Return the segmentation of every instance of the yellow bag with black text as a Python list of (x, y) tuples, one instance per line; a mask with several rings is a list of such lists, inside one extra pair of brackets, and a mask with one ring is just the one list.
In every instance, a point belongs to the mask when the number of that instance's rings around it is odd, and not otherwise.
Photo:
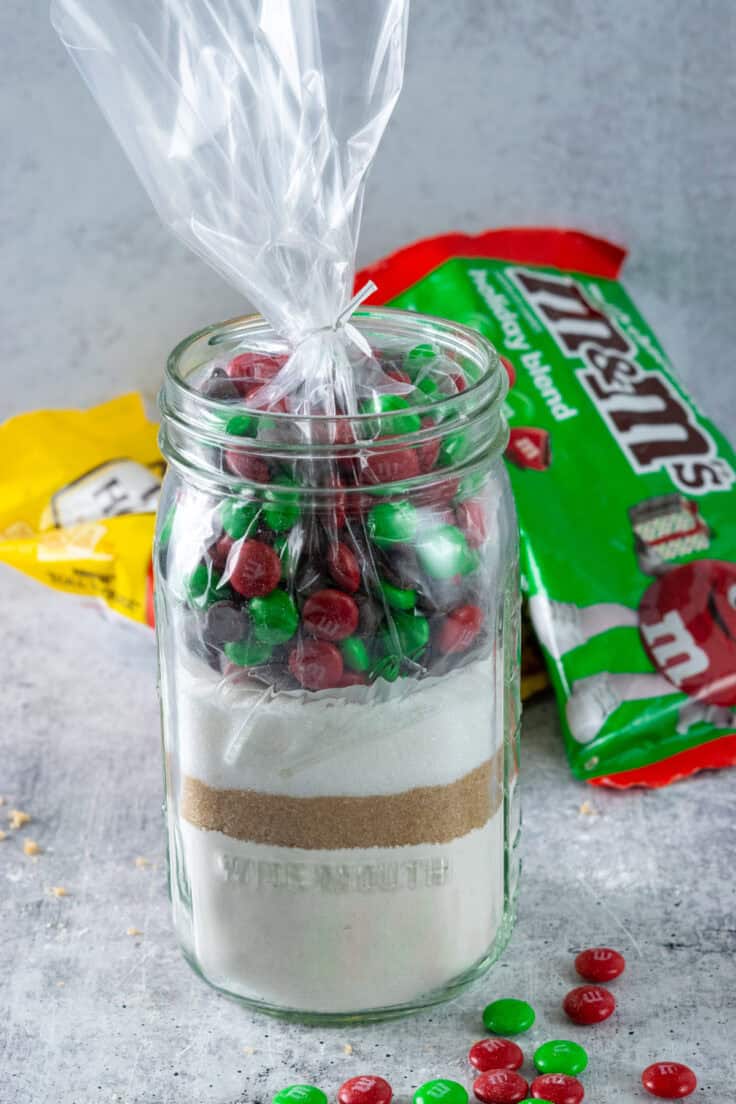
[(58, 590), (101, 602), (110, 610), (138, 622), (153, 624), (151, 551), (156, 508), (164, 465), (157, 446), (157, 426), (147, 419), (141, 397), (133, 392), (86, 410), (43, 410), (14, 416), (0, 426), (0, 560)]

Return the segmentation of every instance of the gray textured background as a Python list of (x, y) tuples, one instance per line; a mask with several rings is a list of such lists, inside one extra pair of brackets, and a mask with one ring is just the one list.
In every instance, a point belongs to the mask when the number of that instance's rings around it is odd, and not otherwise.
[[(736, 247), (736, 216), (733, 203), (736, 159), (736, 3), (725, 0), (477, 0), (413, 0), (405, 89), (370, 177), (360, 255), (364, 263), (420, 235), (517, 223), (573, 225), (612, 237), (631, 248), (626, 280), (686, 380), (727, 430), (736, 424), (736, 393), (731, 367), (736, 340), (733, 263)], [(132, 385), (156, 392), (165, 354), (187, 331), (243, 310), (238, 297), (162, 228), (124, 156), (48, 24), (45, 0), (4, 0), (0, 8), (0, 132), (3, 136), (0, 212), (4, 294), (2, 304), (5, 372), (18, 373), (25, 386), (2, 392), (1, 410), (99, 400)]]
[[(207, 990), (180, 960), (172, 939), (164, 884), (157, 713), (151, 640), (131, 629), (115, 629), (69, 600), (4, 570), (0, 575), (2, 677), (0, 688), (0, 796), (34, 814), (34, 824), (0, 844), (0, 1103), (261, 1104), (290, 1079), (315, 1080), (332, 1094), (342, 1079), (370, 1069), (390, 1077), (403, 1104), (422, 1078), (443, 1074), (469, 1080), (463, 1055), (480, 1032), (479, 1009), (495, 995), (526, 995), (536, 1004), (540, 1020), (525, 1048), (557, 1034), (583, 1039), (591, 1052), (586, 1099), (593, 1104), (633, 1104), (644, 1100), (637, 1073), (654, 1057), (691, 1061), (701, 1077), (697, 1100), (732, 1100), (736, 939), (734, 890), (733, 773), (711, 774), (662, 792), (594, 793), (568, 776), (549, 701), (528, 708), (524, 728), (525, 868), (520, 923), (506, 956), (482, 987), (443, 1009), (388, 1027), (318, 1031), (285, 1027), (250, 1015)], [(360, 259), (368, 260), (417, 235), (511, 223), (573, 224), (628, 243), (632, 253), (626, 280), (694, 391), (732, 435), (736, 421), (736, 386), (731, 368), (736, 329), (733, 305), (736, 6), (729, 0), (567, 0), (414, 0), (405, 91), (370, 181)], [(45, 2), (4, 0), (0, 12), (0, 132), (3, 376), (0, 415), (37, 406), (92, 402), (136, 385), (154, 394), (165, 353), (184, 332), (241, 309), (236, 296), (167, 235), (47, 23)], [(621, 946), (630, 969), (617, 985), (620, 1013), (590, 1034), (564, 1023), (558, 1002), (572, 981), (571, 951), (595, 940)], [(44, 852), (36, 861), (22, 854), (22, 836), (37, 838)], [(65, 885), (71, 896), (57, 901), (48, 891)], [(598, 815), (580, 814), (587, 798)], [(137, 869), (137, 854), (154, 864)]]

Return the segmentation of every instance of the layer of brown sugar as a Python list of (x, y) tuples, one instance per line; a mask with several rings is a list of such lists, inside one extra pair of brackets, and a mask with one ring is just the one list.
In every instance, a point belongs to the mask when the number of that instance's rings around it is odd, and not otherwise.
[(444, 785), (421, 787), (395, 794), (366, 796), (291, 797), (248, 790), (218, 790), (190, 776), (183, 776), (180, 812), (185, 819), (199, 828), (218, 831), (232, 838), (262, 844), (311, 850), (405, 846), (427, 843), (446, 843), (484, 825), (501, 805), (503, 798), (503, 750), (455, 782)]

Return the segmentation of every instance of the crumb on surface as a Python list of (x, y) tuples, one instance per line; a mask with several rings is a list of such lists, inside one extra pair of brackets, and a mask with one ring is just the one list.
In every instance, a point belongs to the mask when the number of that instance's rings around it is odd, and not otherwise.
[(255, 1048), (249, 1045), (243, 1046), (243, 1052), (247, 1055), (251, 1055), (255, 1054)]
[(585, 800), (581, 805), (579, 809), (579, 814), (587, 816), (594, 816), (598, 814), (598, 811), (593, 804), (589, 800)]
[(38, 843), (31, 839), (25, 839), (23, 845), (23, 850), (26, 855), (35, 856), (41, 853), (41, 849)]
[(347, 1043), (343, 1047), (343, 1052), (347, 1057), (353, 1053), (353, 1048), (351, 1044)]
[(50, 891), (55, 897), (59, 898), (69, 896), (69, 894), (66, 888), (62, 886), (53, 886)]
[(134, 861), (135, 861), (135, 866), (139, 868), (143, 868), (148, 867), (152, 865), (151, 861), (143, 856), (137, 856)]
[(142, 931), (135, 927), (130, 927), (126, 929), (126, 935), (131, 936), (139, 936), (144, 935)]
[(22, 810), (13, 809), (8, 812), (8, 818), (11, 829), (18, 829), (29, 823), (31, 820), (31, 816)]
[(2, 841), (6, 839), (8, 835), (7, 831), (1, 830), (0, 831), (0, 841)]
[(65, 981), (61, 980), (59, 980), (55, 983), (57, 987), (61, 988), (65, 987)]

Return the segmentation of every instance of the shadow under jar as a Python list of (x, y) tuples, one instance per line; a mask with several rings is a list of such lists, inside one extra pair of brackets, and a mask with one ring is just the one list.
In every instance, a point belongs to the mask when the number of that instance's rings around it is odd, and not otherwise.
[(512, 928), (518, 875), (519, 592), (517, 531), (513, 504), (503, 463), (505, 374), (492, 347), (475, 332), (440, 320), (389, 310), (364, 310), (352, 319), (400, 394), (375, 396), (353, 417), (307, 417), (248, 408), (248, 399), (286, 360), (287, 350), (260, 317), (210, 327), (180, 343), (169, 359), (162, 397), (162, 449), (169, 463), (159, 513), (156, 548), (156, 611), (166, 783), (171, 897), (177, 934), (189, 963), (214, 987), (265, 1011), (314, 1020), (371, 1019), (405, 1013), (448, 998), (482, 974), (504, 948)]

